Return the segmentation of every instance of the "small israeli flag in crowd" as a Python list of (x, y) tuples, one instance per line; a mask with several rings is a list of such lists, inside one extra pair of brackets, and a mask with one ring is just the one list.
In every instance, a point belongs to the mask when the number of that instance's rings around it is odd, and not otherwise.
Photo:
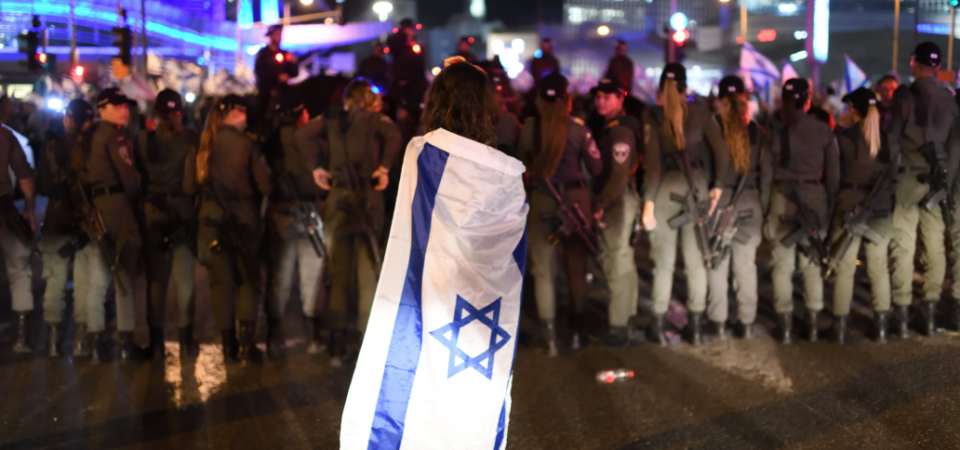
[(497, 450), (505, 448), (510, 402), (510, 390), (520, 314), (522, 285), (526, 252), (525, 226), (528, 209), (522, 176), (525, 169), (521, 162), (489, 147), (441, 129), (410, 141), (403, 164), (396, 210), (377, 292), (344, 410), (341, 427), (341, 449), (470, 449)]

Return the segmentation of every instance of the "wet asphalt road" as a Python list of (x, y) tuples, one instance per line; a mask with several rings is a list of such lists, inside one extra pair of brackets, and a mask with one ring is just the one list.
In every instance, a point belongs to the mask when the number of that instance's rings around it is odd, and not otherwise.
[[(526, 301), (516, 363), (508, 447), (514, 449), (857, 449), (960, 448), (960, 334), (944, 332), (937, 338), (916, 337), (879, 346), (863, 336), (870, 331), (867, 282), (860, 279), (854, 311), (852, 344), (841, 348), (828, 341), (781, 346), (765, 333), (755, 340), (716, 342), (697, 348), (682, 342), (665, 349), (637, 341), (628, 349), (590, 348), (550, 359), (542, 352), (534, 302)], [(86, 360), (47, 359), (41, 350), (29, 355), (12, 354), (13, 326), (8, 290), (0, 289), (0, 449), (75, 448), (220, 448), (243, 449), (284, 448), (337, 449), (339, 420), (352, 370), (331, 368), (327, 356), (305, 354), (297, 302), (291, 302), (285, 327), (290, 352), (286, 360), (247, 365), (224, 365), (211, 313), (205, 271), (198, 267), (196, 320), (203, 351), (197, 360), (176, 358), (175, 328), (167, 328), (168, 359), (124, 366), (118, 363), (95, 365)], [(602, 332), (606, 293), (601, 279), (591, 285), (588, 307), (590, 327)], [(773, 329), (769, 272), (762, 257), (760, 326)], [(596, 371), (621, 367), (636, 371), (636, 379), (611, 385), (597, 385), (593, 378)], [(646, 298), (650, 285), (650, 264), (641, 257), (641, 298)], [(671, 305), (670, 321), (682, 326), (684, 313), (680, 302)], [(39, 314), (33, 315), (33, 341), (43, 347)], [(140, 304), (138, 338), (146, 344), (145, 322)], [(683, 298), (682, 272), (678, 270), (675, 297)], [(36, 285), (38, 310), (43, 285)]]

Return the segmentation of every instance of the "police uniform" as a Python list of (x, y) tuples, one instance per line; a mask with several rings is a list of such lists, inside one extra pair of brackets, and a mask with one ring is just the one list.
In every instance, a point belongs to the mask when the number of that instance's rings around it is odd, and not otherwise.
[[(750, 152), (750, 158), (747, 173), (737, 173), (732, 156), (728, 160), (728, 165), (723, 172), (726, 176), (719, 184), (723, 192), (717, 208), (728, 207), (741, 180), (745, 177), (742, 193), (734, 206), (735, 216), (742, 216), (737, 223), (738, 231), (746, 240), (733, 240), (728, 254), (710, 271), (707, 304), (707, 316), (719, 338), (725, 337), (724, 327), (729, 315), (728, 296), (732, 271), (733, 285), (737, 302), (737, 320), (743, 337), (750, 338), (753, 334), (753, 324), (756, 318), (758, 298), (756, 255), (757, 249), (762, 240), (762, 228), (764, 213), (769, 202), (772, 176), (772, 161), (768, 152), (763, 151), (766, 133), (757, 123), (751, 120), (747, 128)], [(745, 92), (743, 80), (731, 75), (720, 82), (720, 96), (735, 95)], [(726, 128), (722, 116), (716, 116), (721, 128)]]
[(267, 214), (266, 234), (269, 282), (266, 299), (266, 310), (268, 321), (268, 354), (275, 358), (283, 355), (284, 341), (279, 326), (290, 297), (295, 274), (298, 274), (308, 353), (314, 354), (322, 351), (319, 342), (320, 321), (321, 317), (319, 300), (324, 290), (322, 284), (325, 267), (323, 255), (318, 255), (309, 237), (307, 228), (295, 217), (295, 211), (301, 203), (312, 203), (317, 211), (321, 211), (318, 188), (312, 177), (312, 168), (317, 167), (319, 150), (310, 137), (317, 134), (317, 129), (324, 126), (325, 119), (321, 116), (303, 125), (295, 124), (304, 110), (302, 101), (295, 98), (283, 98), (280, 104), (280, 114), (284, 123), (280, 129), (280, 148), (267, 157), (274, 169), (273, 176), (274, 185)]
[[(134, 149), (123, 126), (101, 120), (93, 134), (86, 164), (79, 174), (80, 180), (93, 206), (102, 217), (109, 241), (114, 247), (115, 261), (107, 261), (94, 239), (83, 248), (87, 258), (90, 288), (87, 300), (88, 330), (95, 335), (94, 358), (101, 361), (107, 358), (105, 344), (105, 307), (108, 285), (112, 278), (116, 288), (116, 315), (120, 341), (121, 359), (128, 360), (136, 357), (133, 333), (135, 326), (135, 313), (134, 309), (137, 256), (141, 246), (141, 239), (134, 207), (139, 204), (140, 196), (138, 174), (134, 165)], [(126, 104), (127, 99), (118, 88), (110, 88), (101, 92), (98, 98), (98, 107), (102, 109), (109, 104), (117, 105)], [(115, 263), (118, 274), (114, 277), (109, 267)]]
[[(594, 180), (594, 190), (597, 194), (594, 203), (593, 212), (604, 211), (600, 221), (606, 224), (602, 229), (601, 258), (610, 291), (609, 320), (610, 332), (603, 343), (615, 346), (627, 344), (627, 323), (636, 313), (639, 290), (639, 283), (633, 249), (630, 240), (640, 201), (632, 180), (635, 171), (639, 163), (636, 137), (639, 131), (639, 124), (635, 118), (625, 115), (621, 111), (617, 117), (605, 121), (601, 133), (595, 137), (600, 151), (603, 170)], [(603, 80), (598, 87), (600, 92), (624, 94), (611, 80)]]
[[(207, 268), (216, 325), (221, 330), (225, 357), (232, 359), (246, 359), (253, 354), (255, 329), (261, 292), (260, 273), (258, 258), (261, 241), (261, 223), (260, 212), (261, 198), (269, 195), (271, 189), (268, 170), (256, 145), (243, 131), (231, 125), (221, 124), (209, 153), (207, 178), (200, 187), (203, 198), (199, 211), (198, 258)], [(234, 108), (246, 108), (246, 101), (235, 95), (228, 95), (215, 106), (221, 110), (224, 117)], [(242, 250), (233, 247), (225, 227), (230, 227), (242, 244)], [(235, 320), (239, 322), (239, 336), (236, 335)]]
[[(324, 215), (324, 237), (330, 255), (329, 268), (331, 288), (327, 315), (331, 333), (331, 356), (342, 357), (342, 331), (348, 327), (348, 309), (357, 311), (356, 327), (361, 332), (365, 330), (377, 284), (376, 264), (369, 240), (373, 240), (379, 247), (384, 221), (383, 192), (374, 190), (370, 178), (377, 167), (389, 168), (400, 148), (400, 132), (396, 125), (384, 114), (354, 108), (328, 120), (327, 133), (330, 150), (328, 170), (333, 178)], [(363, 224), (349, 223), (350, 215), (344, 208), (359, 204), (358, 197), (365, 198), (367, 222), (372, 228), (370, 236), (362, 230)], [(354, 193), (344, 176), (344, 167), (353, 164), (361, 191)], [(348, 298), (350, 292), (356, 292), (356, 299)], [(356, 308), (352, 304), (358, 302)]]
[[(557, 242), (550, 242), (549, 237), (555, 232), (563, 217), (549, 217), (560, 214), (560, 206), (543, 177), (530, 176), (529, 183), (528, 250), (530, 261), (530, 272), (534, 279), (537, 307), (550, 354), (557, 355), (554, 324), (556, 303), (554, 276), (559, 265), (564, 265), (569, 286), (570, 310), (570, 327), (573, 334), (573, 347), (578, 349), (583, 328), (582, 316), (586, 290), (586, 261), (590, 257), (587, 245), (581, 236), (575, 235), (563, 238), (561, 242), (566, 257), (562, 261), (557, 259)], [(593, 234), (593, 223), (590, 194), (581, 167), (581, 161), (593, 177), (600, 175), (602, 168), (600, 152), (590, 132), (579, 118), (569, 118), (565, 143), (555, 162), (556, 169), (549, 181), (571, 211), (575, 204), (588, 222), (587, 234)], [(519, 157), (529, 169), (538, 165), (534, 162), (548, 155), (542, 155), (540, 118), (530, 118), (525, 123), (519, 143)], [(544, 79), (540, 91), (541, 98), (550, 103), (567, 101), (567, 81), (561, 74), (551, 74)]]
[[(683, 204), (672, 199), (675, 195), (686, 196), (689, 192), (689, 184), (674, 153), (683, 150), (688, 151), (694, 184), (700, 195), (700, 201), (706, 201), (709, 188), (722, 188), (722, 183), (728, 179), (726, 172), (730, 166), (729, 153), (719, 126), (707, 107), (701, 100), (687, 101), (687, 114), (684, 120), (683, 128), (687, 149), (677, 149), (674, 137), (664, 133), (664, 111), (662, 107), (650, 107), (645, 122), (644, 132), (646, 139), (645, 158), (644, 201), (653, 201), (656, 226), (649, 232), (651, 245), (650, 256), (654, 266), (652, 293), (654, 320), (651, 337), (661, 345), (666, 345), (663, 326), (663, 317), (669, 306), (676, 262), (677, 240), (679, 235), (686, 277), (692, 342), (700, 343), (700, 319), (706, 307), (708, 276), (703, 254), (696, 236), (695, 223), (688, 223), (674, 230), (667, 222), (685, 212)], [(682, 93), (686, 86), (686, 76), (684, 67), (675, 63), (665, 67), (661, 85), (668, 79), (675, 79)]]
[[(892, 233), (893, 185), (897, 175), (899, 155), (889, 145), (888, 136), (881, 131), (881, 146), (876, 156), (871, 158), (869, 146), (858, 123), (849, 128), (838, 128), (836, 133), (840, 152), (842, 181), (833, 212), (831, 237), (834, 245), (844, 234), (845, 217), (861, 204), (870, 210), (873, 218), (865, 224), (881, 238), (877, 243), (854, 235), (850, 245), (843, 256), (837, 263), (834, 287), (833, 309), (835, 334), (839, 344), (845, 344), (847, 321), (853, 296), (858, 252), (862, 241), (865, 254), (866, 270), (870, 280), (871, 298), (876, 317), (878, 340), (885, 341), (887, 319), (891, 302), (891, 288), (888, 261), (888, 250)], [(843, 101), (859, 111), (861, 117), (866, 118), (869, 106), (876, 106), (878, 102), (874, 93), (867, 89), (861, 88), (844, 97)], [(864, 205), (880, 177), (886, 177), (886, 187), (876, 193), (870, 204)]]
[(87, 314), (85, 306), (88, 278), (77, 276), (87, 264), (84, 252), (80, 250), (85, 239), (77, 219), (77, 208), (73, 201), (71, 190), (75, 188), (76, 178), (71, 166), (73, 153), (79, 138), (80, 129), (93, 115), (93, 108), (83, 100), (73, 100), (66, 109), (66, 115), (71, 118), (78, 129), (61, 136), (51, 136), (44, 151), (43, 163), (47, 165), (46, 176), (38, 186), (38, 191), (49, 198), (41, 231), (41, 238), (38, 244), (43, 260), (43, 277), (46, 286), (44, 294), (44, 320), (49, 326), (48, 354), (52, 357), (61, 355), (63, 314), (66, 307), (66, 288), (69, 277), (70, 262), (74, 259), (73, 318), (77, 328), (75, 356), (89, 356), (89, 340), (86, 332)]
[[(13, 203), (13, 183), (10, 177), (10, 171), (20, 183), (33, 183), (34, 173), (16, 136), (7, 128), (0, 126), (0, 168), (0, 209), (3, 223), (0, 227), (0, 249), (6, 269), (12, 298), (12, 308), (17, 317), (17, 336), (13, 349), (17, 352), (24, 353), (32, 351), (27, 342), (27, 316), (33, 309), (33, 298), (31, 286), (32, 269), (30, 263), (31, 248), (25, 241), (27, 237), (16, 232), (14, 222), (17, 211)], [(4, 94), (0, 99), (0, 109), (4, 106), (5, 101), (10, 101)], [(34, 199), (30, 198), (28, 204), (31, 208)]]
[[(257, 79), (257, 107), (261, 130), (272, 130), (276, 123), (275, 119), (267, 122), (271, 110), (287, 88), (287, 82), (280, 81), (280, 76), (286, 74), (291, 80), (299, 75), (299, 64), (293, 60), (293, 55), (280, 49), (279, 46), (266, 45), (257, 52), (254, 69)], [(271, 25), (264, 36), (269, 36), (276, 31), (283, 29), (282, 25)]]
[[(806, 305), (808, 313), (807, 322), (810, 340), (817, 340), (817, 314), (823, 309), (823, 282), (820, 261), (810, 255), (817, 254), (809, 249), (813, 238), (806, 236), (794, 245), (787, 246), (782, 241), (800, 228), (797, 200), (813, 213), (818, 239), (822, 240), (829, 227), (830, 207), (834, 200), (839, 186), (839, 153), (836, 141), (828, 125), (810, 115), (803, 113), (802, 108), (808, 97), (808, 83), (802, 79), (790, 79), (783, 87), (783, 96), (794, 96), (799, 110), (797, 122), (793, 127), (780, 124), (772, 125), (771, 146), (774, 168), (774, 184), (764, 230), (765, 237), (772, 242), (772, 256), (771, 260), (775, 307), (785, 343), (791, 342), (793, 302), (793, 275), (798, 264), (804, 280)], [(806, 251), (797, 252), (798, 247), (804, 247)]]
[[(136, 154), (138, 167), (143, 175), (142, 182), (145, 193), (143, 206), (146, 273), (148, 286), (147, 295), (147, 315), (153, 356), (162, 357), (164, 352), (164, 325), (166, 321), (166, 303), (168, 286), (172, 281), (178, 308), (177, 325), (181, 356), (195, 356), (197, 349), (192, 337), (193, 324), (192, 315), (197, 218), (194, 202), (196, 191), (196, 136), (183, 130), (170, 134), (162, 130), (164, 124), (160, 123), (161, 131), (143, 131), (139, 134)], [(180, 95), (174, 91), (167, 89), (158, 94), (155, 108), (158, 113), (173, 113), (182, 110), (183, 104)]]
[[(605, 78), (616, 81), (620, 87), (626, 91), (628, 96), (632, 90), (634, 72), (634, 64), (632, 60), (624, 54), (615, 56), (609, 60)], [(622, 41), (617, 41), (618, 46), (626, 46), (626, 43)]]
[(516, 157), (518, 141), (520, 137), (522, 127), (516, 117), (511, 113), (504, 110), (499, 111), (496, 133), (498, 142), (497, 149), (510, 156)]
[[(907, 334), (908, 309), (912, 299), (914, 264), (918, 224), (924, 249), (921, 258), (924, 267), (923, 300), (926, 334), (935, 334), (934, 312), (941, 295), (946, 272), (946, 259), (944, 241), (945, 226), (940, 205), (928, 211), (921, 204), (930, 191), (930, 186), (925, 179), (931, 168), (922, 150), (923, 144), (932, 143), (941, 166), (947, 168), (951, 180), (955, 178), (960, 148), (955, 141), (958, 132), (957, 123), (960, 111), (949, 91), (939, 85), (933, 77), (919, 77), (909, 86), (900, 86), (894, 96), (890, 129), (891, 146), (898, 149), (901, 157), (893, 218), (893, 236), (891, 241), (892, 277), (892, 300), (895, 305), (902, 337)], [(919, 44), (914, 52), (915, 63), (932, 68), (939, 67), (942, 54), (936, 44), (926, 42)]]

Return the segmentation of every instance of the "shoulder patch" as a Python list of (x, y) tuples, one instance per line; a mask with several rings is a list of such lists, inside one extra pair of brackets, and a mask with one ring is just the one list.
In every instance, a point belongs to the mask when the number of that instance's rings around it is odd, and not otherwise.
[(619, 164), (624, 164), (629, 156), (630, 148), (629, 144), (623, 143), (616, 143), (613, 147), (613, 156), (615, 160)]
[(133, 166), (133, 160), (127, 145), (122, 145), (118, 150), (119, 155), (122, 160), (130, 166)]

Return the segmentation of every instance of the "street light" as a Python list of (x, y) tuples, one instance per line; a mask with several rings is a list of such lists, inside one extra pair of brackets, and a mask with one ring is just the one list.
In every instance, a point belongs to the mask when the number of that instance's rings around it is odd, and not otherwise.
[(313, 4), (313, 0), (300, 0), (300, 3), (303, 5), (308, 6), (312, 4)]
[(389, 2), (381, 1), (374, 4), (372, 8), (374, 12), (378, 14), (380, 22), (384, 22), (387, 21), (389, 13), (393, 11), (393, 5)]
[(598, 26), (597, 33), (601, 36), (606, 36), (608, 35), (610, 31), (609, 27), (603, 25), (599, 27)]

